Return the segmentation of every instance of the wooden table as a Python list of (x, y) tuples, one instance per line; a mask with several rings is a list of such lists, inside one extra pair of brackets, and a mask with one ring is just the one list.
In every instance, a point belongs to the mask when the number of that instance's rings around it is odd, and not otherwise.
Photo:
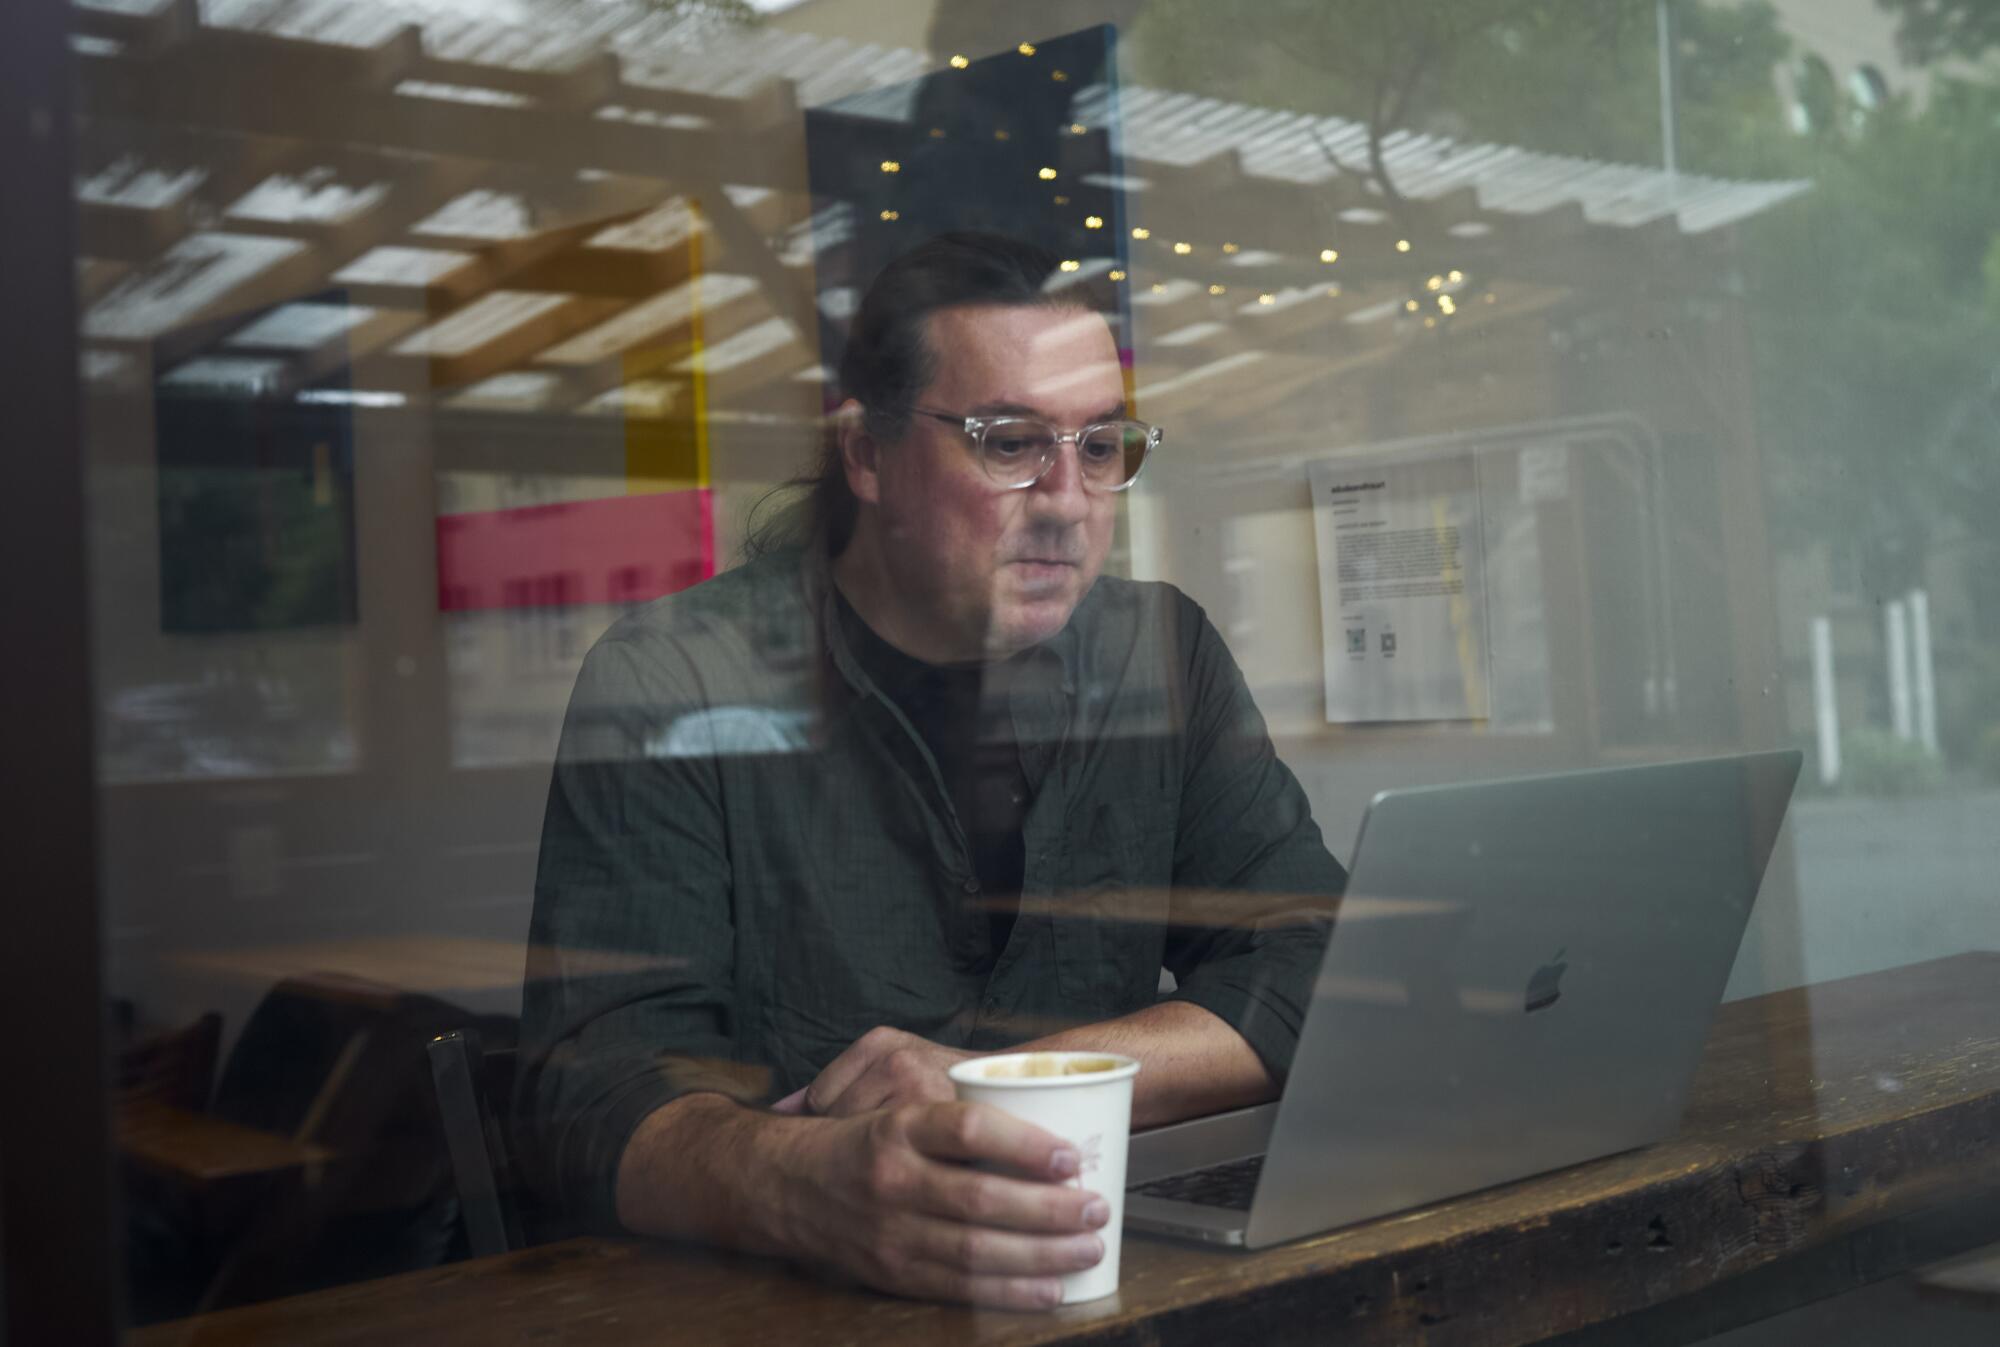
[(235, 1181), (304, 1172), (327, 1161), (332, 1154), (324, 1148), (241, 1125), (216, 1116), (188, 1111), (149, 1099), (122, 1101), (114, 1110), (113, 1122), (120, 1159), (142, 1172), (198, 1190)]
[(1732, 1003), (1720, 1011), (1688, 1114), (1677, 1137), (1648, 1148), (1247, 1256), (1128, 1235), (1118, 1296), (1046, 1314), (1008, 1314), (913, 1303), (822, 1282), (777, 1263), (632, 1240), (577, 1240), (154, 1327), (132, 1335), (135, 1347), (199, 1344), (564, 1343), (983, 1343), (1376, 1343), (1683, 1342), (2000, 1238), (2000, 953), (1976, 953)]

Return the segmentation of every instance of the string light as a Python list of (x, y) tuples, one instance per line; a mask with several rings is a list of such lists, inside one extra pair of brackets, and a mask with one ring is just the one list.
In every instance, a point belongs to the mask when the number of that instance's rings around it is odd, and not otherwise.
[(1144, 227), (1134, 227), (1131, 231), (1132, 238), (1136, 240), (1145, 240), (1150, 238), (1150, 230)]
[(1338, 298), (1342, 292), (1342, 287), (1336, 283), (1326, 287), (1325, 293), (1328, 298)]
[(880, 219), (885, 222), (892, 222), (900, 219), (899, 212), (893, 209), (885, 209), (880, 212)]
[(1085, 217), (1084, 224), (1086, 228), (1094, 230), (1102, 228), (1103, 224), (1102, 217), (1095, 215), (1090, 215)]
[(1414, 313), (1418, 311), (1420, 307), (1419, 303), (1416, 299), (1407, 300), (1404, 308), (1409, 312)]
[(1320, 251), (1319, 258), (1322, 263), (1332, 263), (1337, 261), (1339, 256), (1338, 251), (1332, 248), (1325, 248)]
[(1175, 253), (1181, 255), (1189, 255), (1192, 251), (1192, 244), (1185, 242), (1176, 242), (1173, 247)]
[(1452, 296), (1442, 293), (1438, 298), (1438, 307), (1443, 314), (1450, 316), (1456, 312), (1456, 304)]
[(1054, 205), (1061, 206), (1067, 206), (1070, 202), (1070, 197), (1062, 194), (1057, 194), (1052, 199)]
[(1440, 290), (1444, 283), (1444, 278), (1440, 275), (1432, 275), (1426, 282), (1427, 288), (1434, 292)]
[(959, 54), (955, 54), (949, 60), (949, 64), (952, 68), (962, 70), (968, 67), (970, 63), (966, 56)]
[(1401, 253), (1408, 253), (1411, 249), (1411, 242), (1407, 239), (1398, 239), (1395, 246), (1397, 251)]
[(1045, 167), (1040, 168), (1038, 175), (1042, 180), (1054, 180), (1057, 176), (1057, 171), (1054, 167)]
[(1427, 316), (1424, 320), (1424, 326), (1428, 329), (1434, 329), (1438, 323), (1436, 318)]
[(1448, 274), (1449, 281), (1454, 284), (1462, 283), (1464, 279), (1464, 273), (1458, 269), (1452, 269)]
[(1208, 293), (1213, 296), (1219, 296), (1226, 293), (1226, 287), (1221, 284), (1211, 284), (1208, 288)]
[(1115, 282), (1123, 282), (1127, 277), (1127, 273), (1121, 269), (1113, 269), (1108, 273), (1109, 279)]
[(1072, 135), (1081, 135), (1085, 134), (1087, 129), (1084, 124), (1079, 122), (1070, 124), (1069, 130)]
[(880, 162), (880, 171), (886, 174), (894, 174), (900, 172), (900, 162), (895, 160), (885, 160)]
[(1275, 303), (1275, 295), (1270, 292), (1262, 293), (1258, 296), (1258, 303), (1261, 305), (1271, 305)]
[(1060, 269), (1064, 272), (1077, 272), (1080, 268), (1080, 261), (1072, 259), (1066, 259), (1060, 262)]
[(1010, 138), (1010, 134), (1005, 128), (997, 128), (994, 132), (994, 138), (998, 141), (1008, 141)]
[(947, 135), (943, 127), (932, 127), (929, 131), (929, 136), (934, 139), (943, 139)]
[(1066, 82), (1068, 78), (1067, 72), (1058, 69), (1051, 72), (1051, 77), (1054, 82)]
[(1151, 285), (1151, 292), (1157, 294), (1166, 292), (1167, 286), (1162, 282), (1156, 282)]
[(1023, 42), (1018, 45), (1017, 50), (1022, 56), (1033, 56), (1037, 50), (1033, 43)]
[(1222, 251), (1226, 254), (1234, 255), (1240, 251), (1239, 246), (1232, 242), (1224, 242), (1222, 245)]

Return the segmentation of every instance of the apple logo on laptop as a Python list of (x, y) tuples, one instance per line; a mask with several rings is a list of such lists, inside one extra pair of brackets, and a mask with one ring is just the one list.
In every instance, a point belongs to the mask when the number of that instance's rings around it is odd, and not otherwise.
[(1563, 961), (1567, 947), (1558, 950), (1553, 959), (1535, 970), (1528, 982), (1525, 994), (1525, 1011), (1530, 1013), (1544, 1009), (1555, 1003), (1561, 995), (1559, 982), (1568, 965)]

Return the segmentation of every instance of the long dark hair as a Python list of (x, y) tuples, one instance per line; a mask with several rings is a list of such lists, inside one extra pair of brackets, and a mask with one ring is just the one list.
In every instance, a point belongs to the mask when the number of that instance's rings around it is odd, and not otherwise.
[[(1060, 257), (1046, 248), (990, 232), (958, 231), (938, 235), (891, 261), (870, 285), (852, 321), (837, 375), (839, 393), (863, 406), (866, 430), (880, 442), (893, 443), (906, 432), (915, 400), (936, 375), (939, 356), (929, 338), (929, 317), (938, 310), (971, 305), (1036, 306), (1109, 311), (1094, 287), (1087, 283), (1051, 291), (1049, 281), (1060, 274)], [(818, 546), (831, 556), (844, 549), (852, 533), (858, 505), (847, 483), (836, 424), (828, 420), (811, 469), (767, 494), (753, 509), (743, 551), (748, 559), (791, 547)]]

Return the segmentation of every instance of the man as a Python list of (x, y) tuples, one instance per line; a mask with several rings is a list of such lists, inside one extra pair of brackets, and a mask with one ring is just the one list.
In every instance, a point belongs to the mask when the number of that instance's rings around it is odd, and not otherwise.
[[(1050, 286), (1055, 257), (993, 235), (938, 238), (889, 265), (859, 307), (840, 372), (845, 394), (799, 528), (744, 566), (621, 620), (587, 656), (564, 731), (545, 821), (525, 1004), (520, 1100), (547, 1186), (596, 1223), (816, 1261), (897, 1293), (1011, 1306), (1056, 1304), (1061, 1276), (1098, 1260), (1106, 1205), (1073, 1186), (1079, 1158), (1059, 1139), (982, 1106), (954, 1104), (945, 1069), (965, 1055), (1028, 1043), (1126, 1052), (1141, 1059), (1134, 1124), (1158, 1123), (1274, 1098), (1290, 1060), (1343, 872), (1326, 851), (1297, 782), (1276, 758), (1239, 672), (1199, 608), (1172, 588), (1101, 578), (1120, 498), (1160, 435), (1127, 417), (1120, 358), (1105, 318)], [(1179, 987), (1158, 997), (1163, 964)]]

